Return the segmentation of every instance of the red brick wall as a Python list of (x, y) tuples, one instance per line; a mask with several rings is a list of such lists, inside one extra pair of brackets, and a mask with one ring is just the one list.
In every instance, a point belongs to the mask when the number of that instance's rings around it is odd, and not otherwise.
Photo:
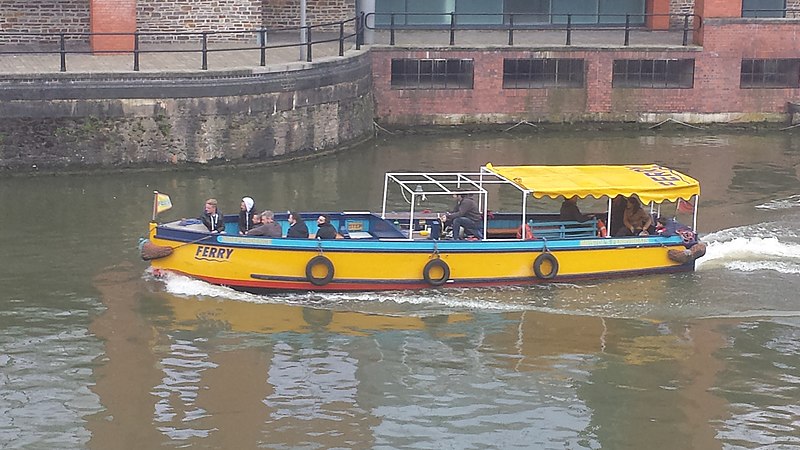
[[(460, 123), (465, 115), (475, 117), (462, 120), (468, 122), (561, 121), (565, 120), (610, 119), (612, 114), (616, 119), (634, 118), (639, 112), (681, 112), (698, 110), (692, 99), (698, 94), (691, 89), (611, 89), (613, 59), (659, 59), (694, 58), (700, 55), (697, 51), (652, 51), (640, 52), (627, 50), (613, 51), (586, 50), (541, 52), (525, 50), (399, 52), (386, 48), (372, 50), (373, 76), (377, 119), (387, 123)], [(474, 58), (474, 88), (438, 90), (392, 89), (390, 68), (392, 58)], [(526, 58), (530, 57), (567, 58), (583, 58), (586, 65), (586, 88), (577, 88), (502, 89), (503, 59), (508, 58)]]
[[(89, 29), (89, 0), (0, 0), (0, 32), (51, 33), (87, 33)], [(6, 36), (0, 35), (0, 44), (13, 43), (48, 42), (57, 42), (58, 37), (34, 36)], [(77, 38), (85, 43), (87, 38)]]
[(705, 45), (703, 56), (696, 68), (695, 77), (697, 86), (699, 81), (703, 92), (709, 92), (701, 98), (703, 106), (711, 112), (722, 111), (761, 111), (784, 112), (787, 100), (800, 100), (800, 89), (739, 89), (740, 59), (800, 58), (800, 22), (788, 23), (783, 19), (768, 20), (762, 19), (743, 19), (731, 20), (721, 19), (716, 21), (710, 20), (705, 23)]
[(134, 46), (134, 35), (95, 34), (99, 33), (134, 33), (136, 29), (136, 0), (90, 0), (90, 30), (93, 34), (90, 39), (90, 45), (93, 52), (120, 51), (132, 51)]
[[(790, 23), (783, 19), (710, 19), (705, 25), (706, 47), (699, 48), (653, 50), (615, 49), (582, 49), (539, 52), (530, 49), (434, 51), (393, 49), (389, 47), (377, 47), (372, 49), (373, 83), (377, 117), (380, 122), (408, 125), (419, 124), (448, 124), (488, 122), (594, 120), (636, 120), (644, 113), (785, 113), (787, 101), (800, 99), (800, 89), (739, 89), (741, 58), (800, 58), (800, 23)], [(422, 90), (390, 88), (392, 58), (474, 58), (474, 89)], [(502, 89), (503, 58), (528, 58), (529, 57), (567, 58), (584, 58), (586, 66), (586, 87), (582, 89), (551, 88), (539, 89)], [(694, 87), (690, 89), (650, 89), (612, 88), (612, 65), (614, 59), (677, 59), (695, 59)]]

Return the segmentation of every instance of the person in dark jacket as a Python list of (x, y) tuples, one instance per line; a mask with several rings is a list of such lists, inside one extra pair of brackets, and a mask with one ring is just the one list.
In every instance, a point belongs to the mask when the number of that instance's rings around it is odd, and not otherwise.
[(660, 217), (656, 219), (656, 226), (655, 231), (659, 236), (668, 237), (677, 235), (677, 230), (680, 224), (673, 219), (666, 217)]
[(610, 236), (622, 236), (626, 235), (626, 230), (624, 222), (624, 214), (627, 203), (627, 198), (622, 195), (616, 195), (612, 201), (611, 208), (611, 217), (608, 231)]
[(250, 197), (243, 197), (242, 200), (238, 220), (239, 234), (246, 234), (250, 229), (254, 228), (254, 217), (257, 215), (254, 200)]
[(595, 215), (583, 214), (579, 209), (577, 203), (578, 197), (574, 195), (572, 197), (566, 198), (561, 205), (559, 218), (563, 221), (570, 221), (585, 222), (595, 218)]
[(320, 215), (317, 220), (318, 230), (316, 234), (316, 239), (336, 239), (337, 235), (337, 232), (334, 226), (330, 222), (330, 218), (326, 215)]
[(309, 238), (309, 232), (307, 227), (302, 218), (298, 213), (291, 211), (289, 214), (288, 223), (289, 221), (290, 226), (286, 236), (288, 238)]
[(219, 211), (217, 206), (218, 204), (217, 200), (213, 198), (210, 198), (205, 201), (204, 212), (199, 218), (210, 232), (215, 233), (225, 233), (225, 227), (223, 214)]
[(274, 213), (269, 210), (264, 210), (256, 220), (260, 222), (260, 225), (249, 230), (246, 234), (250, 236), (261, 236), (274, 238), (278, 238), (282, 237), (282, 229), (280, 225), (274, 221)]
[(453, 212), (446, 214), (446, 222), (452, 222), (453, 232), (453, 239), (459, 240), (462, 239), (461, 234), (461, 230), (463, 227), (465, 235), (469, 231), (479, 239), (483, 238), (482, 227), (483, 217), (476, 202), (472, 199), (470, 194), (462, 193), (456, 194), (457, 202)]

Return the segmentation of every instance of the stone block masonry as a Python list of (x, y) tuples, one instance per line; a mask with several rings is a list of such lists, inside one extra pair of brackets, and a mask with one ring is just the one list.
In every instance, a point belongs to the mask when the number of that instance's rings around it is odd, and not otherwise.
[(265, 163), (329, 153), (372, 137), (374, 114), (369, 54), (363, 52), (346, 59), (317, 63), (304, 69), (270, 73), (255, 73), (251, 71), (213, 72), (181, 79), (181, 74), (110, 74), (80, 78), (66, 74), (46, 80), (29, 80), (4, 90), (0, 79), (0, 170), (16, 170), (103, 167), (107, 168), (141, 166), (170, 167), (178, 163), (253, 162)]

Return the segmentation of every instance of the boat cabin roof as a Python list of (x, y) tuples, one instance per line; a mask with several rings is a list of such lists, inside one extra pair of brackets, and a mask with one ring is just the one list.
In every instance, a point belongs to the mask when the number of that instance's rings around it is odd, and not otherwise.
[(605, 196), (612, 198), (617, 195), (630, 196), (635, 194), (645, 204), (652, 202), (659, 203), (666, 201), (689, 200), (700, 193), (699, 181), (675, 170), (655, 164), (637, 165), (588, 165), (566, 166), (494, 166), (489, 162), (483, 169), (530, 191), (535, 198), (549, 197), (554, 198), (561, 196), (568, 197), (577, 196), (581, 198), (590, 197), (599, 198)]

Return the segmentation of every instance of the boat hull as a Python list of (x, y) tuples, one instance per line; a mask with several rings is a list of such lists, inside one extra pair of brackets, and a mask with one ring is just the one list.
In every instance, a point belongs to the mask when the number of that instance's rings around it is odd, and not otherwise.
[(462, 287), (519, 285), (627, 276), (655, 273), (687, 272), (694, 270), (694, 260), (679, 264), (668, 257), (669, 250), (686, 250), (680, 238), (647, 237), (570, 239), (555, 241), (534, 240), (462, 241), (352, 239), (324, 241), (305, 239), (277, 239), (194, 233), (174, 233), (152, 225), (149, 239), (151, 244), (172, 249), (167, 256), (150, 260), (155, 272), (169, 271), (239, 290), (258, 293), (270, 291), (366, 291), (423, 289), (437, 287)]

